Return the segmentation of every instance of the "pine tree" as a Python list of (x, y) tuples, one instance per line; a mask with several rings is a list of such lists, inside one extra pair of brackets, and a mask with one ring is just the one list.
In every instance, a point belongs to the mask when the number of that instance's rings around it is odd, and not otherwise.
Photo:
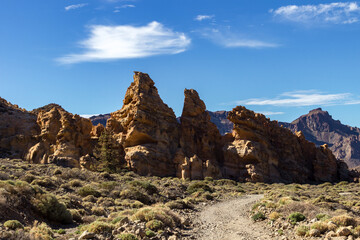
[(121, 168), (122, 163), (121, 159), (121, 152), (119, 146), (111, 133), (107, 130), (105, 130), (100, 136), (98, 141), (98, 145), (95, 151), (95, 155), (98, 159), (99, 161), (98, 170), (103, 171), (111, 172), (113, 173), (118, 172)]

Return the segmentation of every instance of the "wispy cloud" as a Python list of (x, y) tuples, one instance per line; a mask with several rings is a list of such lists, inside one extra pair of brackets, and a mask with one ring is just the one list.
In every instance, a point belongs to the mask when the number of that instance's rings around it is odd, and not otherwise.
[(197, 15), (194, 20), (198, 21), (209, 20), (214, 18), (216, 16), (212, 15)]
[(120, 9), (131, 8), (135, 8), (136, 6), (132, 4), (126, 4), (124, 5), (115, 7), (115, 10), (112, 12), (116, 13), (120, 12)]
[(315, 90), (307, 90), (305, 91), (300, 91), (286, 92), (281, 94), (274, 98), (267, 99), (263, 98), (255, 98), (237, 101), (235, 103), (238, 105), (260, 105), (262, 106), (267, 105), (285, 107), (298, 107), (302, 106), (337, 105), (360, 104), (360, 100), (358, 97), (354, 97), (351, 93), (347, 93), (329, 94), (320, 92)]
[(270, 11), (273, 15), (289, 21), (297, 22), (302, 23), (322, 23), (345, 24), (350, 24), (355, 23), (359, 21), (360, 13), (360, 7), (357, 2), (337, 2), (333, 3), (313, 5), (293, 5), (283, 6), (277, 9), (271, 9)]
[(276, 115), (280, 115), (284, 114), (284, 112), (280, 112), (266, 111), (259, 111), (259, 113), (260, 113), (267, 116)]
[(81, 3), (83, 4), (78, 4), (66, 6), (65, 9), (67, 11), (76, 9), (84, 7), (88, 5), (88, 3)]
[(155, 55), (172, 54), (176, 54), (186, 51), (191, 42), (191, 40), (184, 33), (176, 32), (171, 29), (165, 27), (159, 22), (154, 21), (144, 26), (138, 26), (125, 25), (113, 26), (95, 25), (90, 27), (90, 34), (89, 38), (79, 43), (86, 50), (82, 53), (78, 54), (70, 54), (56, 60), (64, 64), (70, 64), (82, 62), (136, 58), (141, 58)]
[(251, 48), (272, 48), (280, 46), (278, 44), (260, 40), (249, 38), (244, 36), (240, 34), (234, 33), (227, 29), (212, 28), (208, 28), (200, 31), (201, 35), (204, 37), (209, 39), (215, 43), (227, 48), (234, 48), (238, 47)]

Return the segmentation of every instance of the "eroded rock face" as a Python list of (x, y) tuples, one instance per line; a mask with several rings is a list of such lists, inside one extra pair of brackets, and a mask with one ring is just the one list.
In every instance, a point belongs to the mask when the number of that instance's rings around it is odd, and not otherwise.
[(185, 97), (183, 111), (180, 120), (180, 148), (176, 156), (175, 161), (177, 165), (177, 176), (179, 177), (193, 179), (202, 179), (205, 177), (210, 177), (217, 178), (221, 177), (220, 165), (222, 162), (222, 156), (221, 136), (215, 124), (210, 121), (210, 116), (206, 109), (205, 103), (200, 98), (197, 92), (192, 89), (185, 89), (184, 93)]
[(66, 111), (58, 105), (52, 104), (33, 111), (38, 113), (37, 118), (37, 123), (41, 131), (37, 138), (38, 138), (38, 142), (30, 148), (25, 157), (25, 159), (33, 163), (48, 163), (52, 162), (66, 166), (75, 167), (80, 167), (79, 161), (80, 157), (91, 154), (93, 150), (93, 146), (90, 133), (91, 133), (92, 127), (91, 120), (83, 118), (78, 115), (74, 115)]
[(26, 110), (20, 108), (16, 105), (11, 104), (4, 99), (0, 98), (0, 157), (23, 158), (29, 148), (36, 142), (35, 135), (39, 134), (40, 130), (36, 122), (36, 115), (26, 111)]
[(123, 103), (123, 107), (118, 111), (111, 113), (111, 117), (107, 121), (107, 129), (114, 134), (118, 142), (124, 147), (125, 153), (125, 159), (129, 167), (138, 173), (144, 175), (148, 174), (162, 176), (168, 176), (175, 175), (175, 165), (173, 161), (179, 142), (179, 125), (172, 109), (167, 106), (161, 99), (153, 82), (146, 73), (135, 72), (134, 81), (127, 90)]
[(336, 181), (340, 179), (339, 163), (326, 145), (318, 149), (314, 144), (307, 141), (300, 131), (295, 135), (288, 130), (278, 126), (277, 121), (271, 121), (261, 114), (255, 113), (239, 105), (229, 113), (229, 120), (234, 123), (233, 139), (227, 142), (224, 148), (225, 161), (224, 164), (224, 175), (231, 178), (237, 178), (241, 181), (259, 181), (274, 182), (279, 181), (304, 183), (305, 182), (311, 182)]

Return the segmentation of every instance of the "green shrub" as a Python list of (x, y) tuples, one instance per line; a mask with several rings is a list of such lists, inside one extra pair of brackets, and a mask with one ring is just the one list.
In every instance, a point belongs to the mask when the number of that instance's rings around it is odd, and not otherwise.
[(91, 195), (96, 197), (100, 197), (101, 196), (100, 192), (99, 192), (92, 187), (93, 186), (87, 185), (83, 187), (78, 190), (78, 194), (83, 197), (85, 197)]
[(122, 199), (130, 199), (137, 200), (145, 204), (150, 204), (151, 202), (150, 197), (148, 195), (144, 194), (133, 188), (129, 189), (123, 189), (125, 190), (121, 191), (120, 196)]
[(316, 222), (311, 225), (311, 229), (315, 229), (319, 230), (321, 234), (326, 232), (328, 229), (327, 224), (323, 222)]
[(182, 200), (173, 200), (175, 201), (171, 201), (165, 204), (165, 205), (171, 209), (193, 209), (193, 206), (188, 204)]
[(162, 222), (158, 220), (154, 219), (155, 220), (150, 220), (150, 221), (146, 223), (146, 227), (150, 229), (150, 230), (157, 231), (161, 229), (163, 229), (164, 225), (163, 222)]
[(265, 215), (261, 212), (258, 212), (256, 213), (251, 217), (253, 221), (261, 221), (266, 219)]
[(138, 240), (138, 239), (135, 235), (127, 233), (122, 233), (124, 234), (117, 235), (117, 238), (120, 240)]
[(298, 222), (305, 220), (306, 218), (303, 214), (299, 212), (295, 212), (295, 213), (290, 214), (288, 218), (289, 220), (293, 225), (297, 223)]
[(36, 221), (35, 220), (34, 224), (29, 233), (31, 237), (31, 239), (44, 240), (53, 240), (53, 237), (54, 235), (50, 227), (45, 223), (44, 222), (40, 224)]
[(330, 218), (330, 216), (326, 214), (317, 214), (316, 217), (316, 219), (322, 221), (326, 220)]
[(113, 225), (111, 224), (99, 221), (96, 221), (87, 226), (86, 229), (88, 231), (96, 234), (111, 233), (113, 229)]
[(331, 222), (332, 221), (339, 226), (354, 226), (354, 228), (357, 224), (356, 220), (352, 217), (347, 215), (342, 215), (340, 216), (336, 216), (332, 218), (331, 217)]
[(180, 219), (173, 213), (169, 210), (157, 207), (144, 207), (146, 208), (139, 209), (132, 217), (133, 220), (139, 220), (143, 222), (148, 222), (152, 220), (158, 220), (164, 223), (166, 226), (173, 227), (180, 224)]
[(210, 186), (209, 187), (206, 183), (199, 181), (195, 182), (192, 182), (187, 188), (187, 192), (191, 194), (195, 192), (200, 192), (198, 191), (205, 192), (211, 192), (209, 193), (213, 192), (213, 191)]
[(7, 229), (15, 230), (20, 228), (24, 228), (22, 224), (17, 220), (9, 220), (4, 223), (4, 227), (9, 228)]
[(151, 182), (145, 181), (141, 181), (135, 180), (131, 182), (130, 181), (130, 186), (131, 185), (135, 187), (139, 187), (143, 189), (149, 194), (151, 195), (157, 193), (158, 191), (157, 187), (150, 183)]
[(303, 225), (299, 226), (296, 230), (296, 234), (299, 236), (304, 236), (309, 232), (310, 228), (308, 226), (304, 226)]
[(146, 230), (145, 234), (146, 234), (147, 237), (152, 238), (150, 237), (155, 237), (156, 235), (156, 233), (154, 231), (150, 230)]
[(54, 196), (50, 194), (37, 194), (35, 199), (33, 199), (32, 203), (36, 210), (40, 212), (43, 216), (48, 218), (48, 219), (53, 221), (62, 223), (67, 224), (72, 222), (72, 216), (70, 212), (69, 212), (64, 204), (58, 202), (58, 199)]

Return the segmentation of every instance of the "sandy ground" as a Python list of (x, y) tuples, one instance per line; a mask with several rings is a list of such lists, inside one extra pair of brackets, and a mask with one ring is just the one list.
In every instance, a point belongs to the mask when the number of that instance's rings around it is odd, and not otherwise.
[(211, 240), (266, 240), (278, 239), (263, 225), (265, 224), (254, 223), (248, 215), (248, 211), (255, 202), (261, 199), (264, 195), (248, 195), (243, 197), (223, 202), (217, 203), (213, 205), (204, 207), (196, 216), (194, 221), (193, 228), (189, 234), (193, 236), (188, 239)]

